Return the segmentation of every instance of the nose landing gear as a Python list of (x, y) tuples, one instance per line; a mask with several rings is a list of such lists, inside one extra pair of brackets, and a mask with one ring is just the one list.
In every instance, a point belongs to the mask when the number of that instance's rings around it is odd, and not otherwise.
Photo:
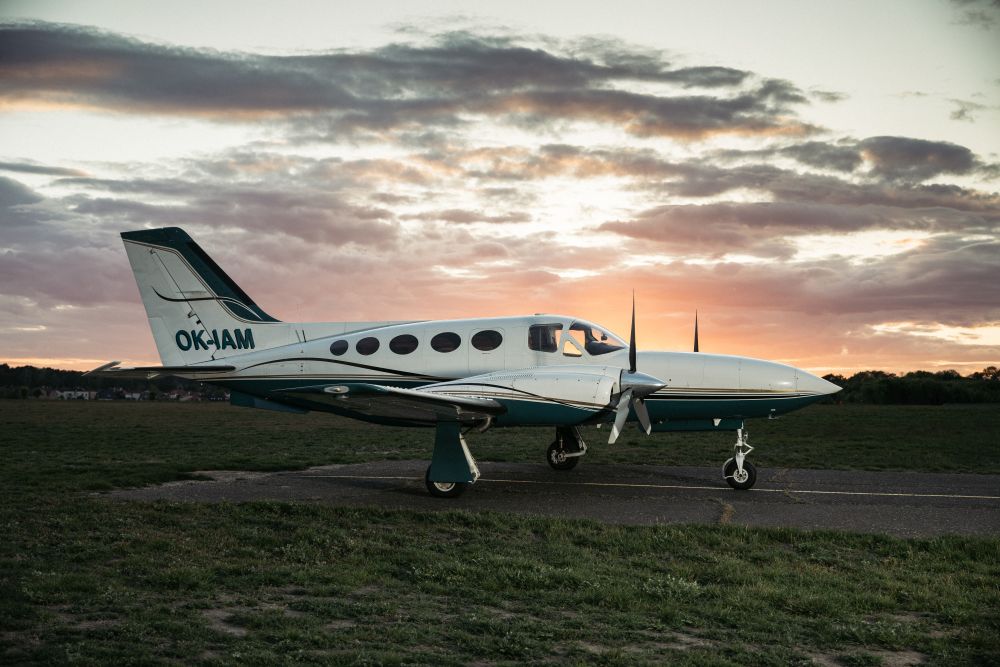
[(553, 469), (561, 471), (571, 470), (578, 464), (579, 460), (588, 450), (576, 427), (557, 427), (556, 432), (556, 440), (552, 442), (548, 448), (546, 457), (549, 464)]
[(723, 477), (734, 490), (748, 490), (753, 487), (756, 481), (756, 470), (752, 463), (744, 459), (754, 448), (748, 444), (748, 432), (743, 428), (737, 430), (737, 440), (734, 446), (734, 457), (727, 460), (723, 467)]

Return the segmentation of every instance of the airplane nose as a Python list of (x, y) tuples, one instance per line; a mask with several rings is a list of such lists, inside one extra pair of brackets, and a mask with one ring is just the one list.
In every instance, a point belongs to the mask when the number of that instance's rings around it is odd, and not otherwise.
[(805, 371), (798, 370), (797, 374), (797, 390), (822, 395), (828, 395), (836, 393), (843, 389), (839, 386)]

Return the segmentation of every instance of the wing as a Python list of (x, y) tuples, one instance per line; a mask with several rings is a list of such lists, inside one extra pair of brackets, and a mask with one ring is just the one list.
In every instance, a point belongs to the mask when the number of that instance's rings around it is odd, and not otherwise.
[(120, 361), (113, 361), (87, 372), (83, 375), (95, 375), (128, 379), (152, 379), (162, 376), (174, 375), (194, 379), (200, 379), (219, 374), (234, 371), (236, 367), (232, 365), (166, 366), (132, 367), (119, 367)]
[(313, 403), (319, 403), (347, 413), (358, 413), (367, 417), (396, 420), (431, 425), (441, 422), (457, 422), (469, 424), (481, 423), (506, 412), (506, 408), (499, 402), (488, 398), (449, 396), (417, 390), (362, 383), (346, 383), (331, 385), (321, 385), (277, 391), (273, 394)]

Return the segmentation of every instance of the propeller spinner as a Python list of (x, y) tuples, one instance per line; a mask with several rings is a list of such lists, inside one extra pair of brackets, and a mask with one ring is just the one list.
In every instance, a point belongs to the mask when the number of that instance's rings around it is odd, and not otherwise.
[(637, 357), (635, 339), (635, 300), (633, 292), (633, 296), (629, 348), (629, 369), (621, 372), (619, 384), (621, 391), (616, 409), (616, 414), (608, 442), (612, 444), (616, 441), (621, 432), (628, 417), (630, 408), (634, 410), (639, 421), (640, 427), (647, 435), (651, 433), (651, 423), (644, 399), (666, 385), (661, 380), (646, 374), (637, 372)]

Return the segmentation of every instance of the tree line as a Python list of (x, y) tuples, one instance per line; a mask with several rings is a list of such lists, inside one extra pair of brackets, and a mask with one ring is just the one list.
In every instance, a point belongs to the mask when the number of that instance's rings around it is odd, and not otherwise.
[[(823, 377), (844, 389), (840, 392), (827, 398), (826, 402), (837, 403), (898, 404), (931, 405), (949, 403), (1000, 403), (1000, 368), (991, 366), (964, 377), (952, 369), (937, 372), (915, 371), (900, 375), (879, 371), (863, 371), (848, 377), (830, 374)], [(44, 390), (84, 390), (97, 391), (113, 389), (129, 392), (152, 392), (159, 395), (178, 390), (203, 392), (208, 388), (202, 383), (169, 376), (151, 380), (111, 378), (96, 376), (86, 376), (83, 372), (30, 366), (11, 367), (7, 364), (0, 364), (0, 396), (7, 398), (24, 398), (39, 397)]]
[(897, 404), (910, 405), (938, 405), (948, 403), (1000, 403), (1000, 370), (994, 365), (964, 377), (952, 369), (937, 372), (915, 371), (900, 375), (873, 370), (860, 372), (848, 377), (840, 375), (827, 375), (823, 378), (842, 387), (842, 391), (827, 398), (824, 402), (831, 403)]
[(158, 378), (154, 380), (130, 379), (86, 375), (80, 371), (56, 369), (48, 367), (40, 368), (33, 366), (12, 367), (5, 363), (0, 365), (0, 398), (38, 398), (45, 390), (74, 390), (97, 391), (112, 390), (131, 393), (148, 392), (160, 395), (179, 390), (190, 391), (204, 391), (206, 386), (202, 383), (169, 376)]

